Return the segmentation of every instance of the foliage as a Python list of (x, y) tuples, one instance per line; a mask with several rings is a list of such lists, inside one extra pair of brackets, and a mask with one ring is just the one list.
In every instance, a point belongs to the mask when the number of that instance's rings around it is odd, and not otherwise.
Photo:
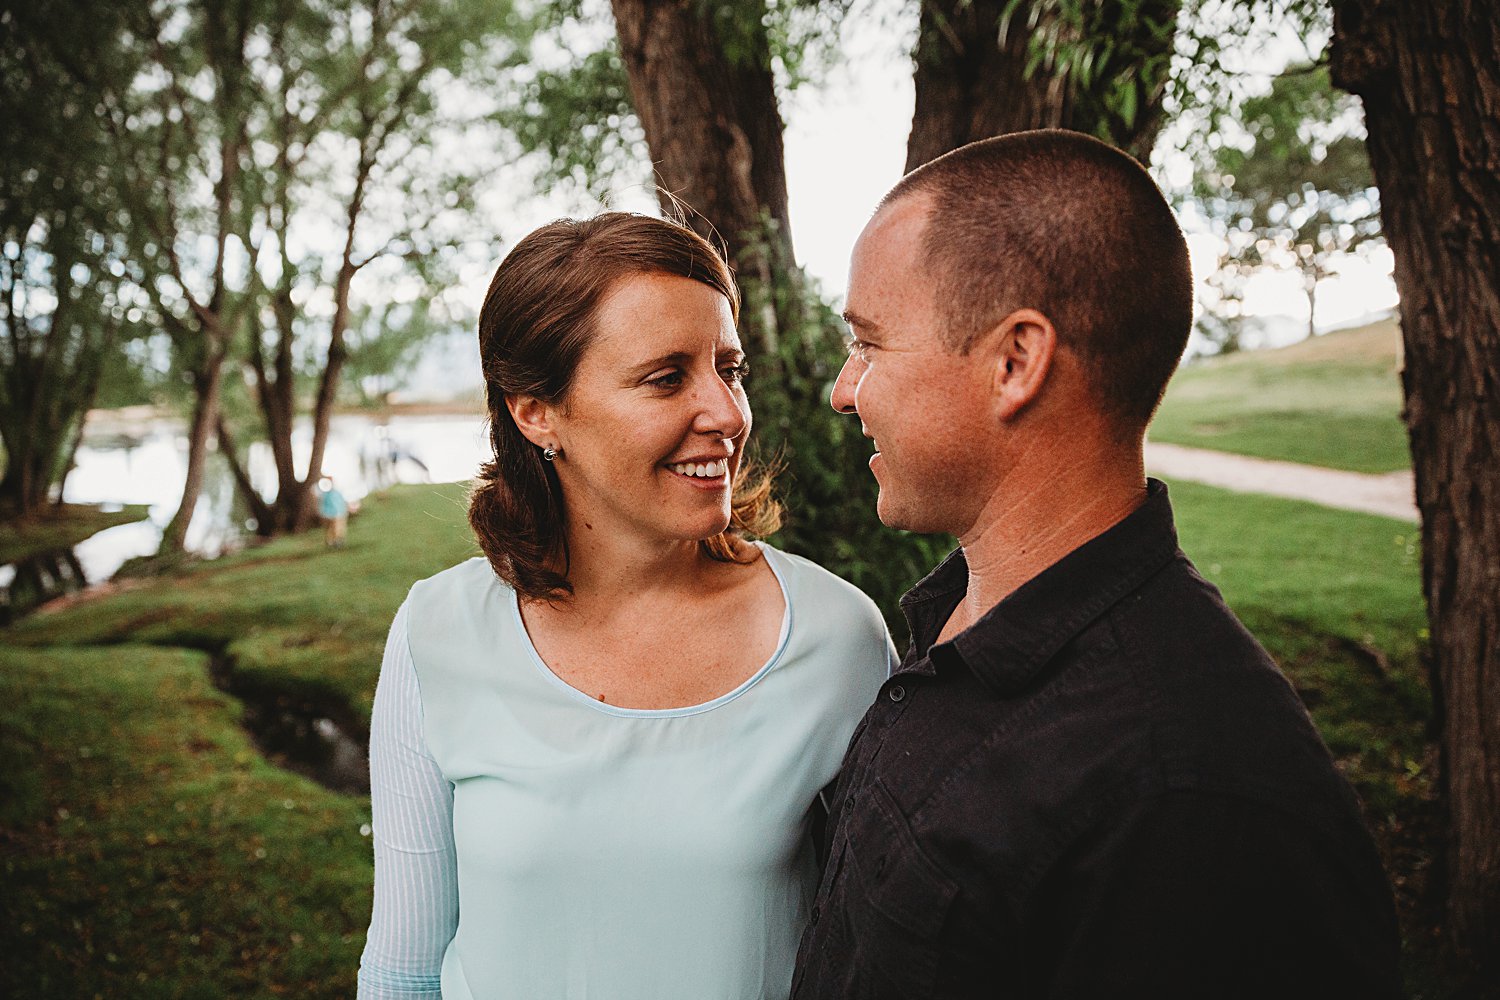
[(572, 184), (601, 201), (615, 187), (642, 185), (649, 179), (644, 133), (634, 110), (625, 71), (617, 49), (612, 43), (583, 55), (558, 69), (533, 66), (521, 71), (521, 82), (494, 116), (525, 152), (536, 154), (536, 186), (542, 190)]
[[(535, 6), (532, 13), (530, 48), (516, 86), (493, 116), (525, 153), (534, 155), (534, 183), (539, 191), (574, 188), (593, 201), (605, 201), (622, 189), (651, 188), (650, 156), (636, 111), (607, 5), (589, 0)], [(691, 0), (710, 14), (730, 65), (768, 53), (781, 90), (788, 91), (819, 81), (841, 57), (839, 31), (855, 0), (734, 0), (728, 3)]]
[[(1309, 304), (1309, 336), (1314, 332), (1317, 287), (1331, 272), (1331, 262), (1380, 238), (1378, 197), (1358, 123), (1358, 102), (1333, 88), (1325, 66), (1292, 66), (1274, 78), (1268, 93), (1245, 100), (1239, 111), (1238, 133), (1209, 152), (1197, 175), (1195, 201), (1228, 247), (1219, 282), (1220, 301), (1209, 306), (1223, 318), (1222, 304), (1232, 304), (1247, 274), (1264, 266), (1291, 266), (1301, 271)], [(1222, 338), (1233, 344), (1236, 332), (1231, 324)]]
[(1279, 350), (1248, 352), (1225, 358), (1215, 357), (1187, 363), (1174, 376), (1149, 434), (1152, 440), (1368, 473), (1382, 473), (1411, 468), (1411, 460), (1401, 414), (1402, 396), (1397, 376), (1399, 333), (1388, 320), (1360, 330), (1338, 331)]
[(1194, 155), (1215, 147), (1227, 122), (1235, 121), (1241, 101), (1254, 95), (1262, 77), (1248, 70), (1246, 63), (1267, 47), (1294, 40), (1302, 45), (1306, 60), (1315, 59), (1331, 32), (1331, 14), (1326, 0), (1183, 0), (1170, 80), (1164, 102), (1169, 116), (1185, 126), (1178, 131), (1183, 149)]
[(1157, 107), (1168, 85), (1181, 7), (1181, 0), (1008, 0), (1002, 18), (1002, 36), (1023, 20), (1030, 34), (1029, 55), (1025, 76), (1039, 75), (1059, 82), (1066, 91), (1072, 119), (1103, 140), (1125, 148), (1133, 145), (1129, 138), (1141, 132), (1141, 118)]

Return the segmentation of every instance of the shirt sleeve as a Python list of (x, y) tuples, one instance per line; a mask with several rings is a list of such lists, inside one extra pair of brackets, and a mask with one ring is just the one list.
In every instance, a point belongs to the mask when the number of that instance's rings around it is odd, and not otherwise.
[(457, 928), (458, 912), (456, 861), (452, 823), (453, 791), (425, 744), (419, 688), (408, 640), (407, 607), (404, 603), (395, 617), (387, 641), (372, 710), (370, 744), (371, 798), (375, 877), (374, 907), (358, 976), (358, 1000), (411, 1000), (440, 997), (440, 972), (445, 951)]
[(1033, 943), (1046, 966), (1047, 995), (1064, 998), (1146, 994), (1158, 998), (1291, 998), (1336, 996), (1399, 998), (1398, 939), (1391, 896), (1376, 857), (1267, 804), (1235, 796), (1176, 791), (1141, 803), (1059, 866), (1063, 874), (1038, 888), (1044, 932)]

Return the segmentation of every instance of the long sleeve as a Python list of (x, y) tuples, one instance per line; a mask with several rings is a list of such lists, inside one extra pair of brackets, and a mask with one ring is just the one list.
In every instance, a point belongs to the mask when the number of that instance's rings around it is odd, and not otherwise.
[(427, 748), (423, 734), (421, 698), (408, 640), (407, 609), (404, 604), (396, 615), (388, 637), (372, 711), (370, 747), (371, 794), (375, 871), (375, 892), (372, 916), (358, 977), (358, 1000), (410, 1000), (440, 997), (440, 974), (444, 953), (455, 932), (458, 919), (457, 873), (452, 824), (453, 791)]

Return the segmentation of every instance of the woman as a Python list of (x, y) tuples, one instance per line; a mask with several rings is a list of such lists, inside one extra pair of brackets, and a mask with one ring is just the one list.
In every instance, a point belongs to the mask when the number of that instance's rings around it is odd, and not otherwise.
[(861, 592), (807, 561), (745, 539), (777, 526), (769, 482), (743, 460), (751, 424), (732, 275), (712, 247), (687, 228), (661, 220), (615, 212), (582, 222), (557, 221), (526, 237), (498, 267), (479, 319), (494, 454), (471, 497), (470, 518), (484, 554), (416, 585), (394, 621), (375, 697), (371, 749), (376, 901), (360, 975), (360, 997), (567, 998), (666, 1000), (785, 998), (817, 875), (810, 832), (818, 791), (833, 778), (851, 733), (889, 670), (892, 647), (876, 608)]

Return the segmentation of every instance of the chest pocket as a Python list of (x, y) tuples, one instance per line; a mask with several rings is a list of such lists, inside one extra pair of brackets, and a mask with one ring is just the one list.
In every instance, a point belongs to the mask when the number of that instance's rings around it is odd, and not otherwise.
[(878, 780), (860, 790), (866, 801), (851, 803), (845, 878), (850, 899), (848, 918), (860, 965), (871, 977), (863, 994), (871, 998), (901, 997), (910, 1000), (933, 997), (941, 955), (942, 933), (958, 887), (922, 853), (903, 815)]

